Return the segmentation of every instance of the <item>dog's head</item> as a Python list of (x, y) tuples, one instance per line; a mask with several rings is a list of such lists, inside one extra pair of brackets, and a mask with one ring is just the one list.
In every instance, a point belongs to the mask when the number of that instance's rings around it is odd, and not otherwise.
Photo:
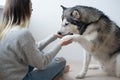
[(63, 9), (62, 20), (62, 26), (59, 32), (57, 33), (64, 36), (66, 35), (77, 34), (83, 35), (81, 34), (83, 34), (90, 23), (97, 21), (102, 13), (103, 12), (101, 12), (94, 8), (85, 6), (77, 6), (69, 8), (67, 8), (61, 5), (62, 9)]

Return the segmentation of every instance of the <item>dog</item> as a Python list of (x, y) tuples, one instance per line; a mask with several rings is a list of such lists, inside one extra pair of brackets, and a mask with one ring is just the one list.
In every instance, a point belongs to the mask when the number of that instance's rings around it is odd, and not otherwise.
[(62, 26), (58, 32), (59, 35), (65, 36), (62, 38), (73, 38), (71, 39), (75, 42), (77, 42), (86, 50), (85, 57), (83, 65), (82, 70), (81, 72), (77, 74), (76, 78), (84, 78), (88, 70), (89, 65), (91, 60), (91, 57), (93, 57), (100, 63), (102, 70), (110, 76), (113, 76), (120, 77), (120, 30), (119, 26), (115, 23), (106, 15), (100, 10), (97, 9), (93, 7), (87, 6), (78, 5), (71, 7), (68, 8), (61, 5), (62, 9), (63, 9), (62, 18)]

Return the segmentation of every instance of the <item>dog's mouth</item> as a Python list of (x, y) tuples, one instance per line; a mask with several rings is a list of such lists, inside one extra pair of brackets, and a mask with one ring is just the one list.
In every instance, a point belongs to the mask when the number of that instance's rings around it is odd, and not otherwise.
[(73, 35), (73, 33), (69, 32), (65, 34), (61, 32), (58, 32), (59, 35), (64, 36), (69, 35)]

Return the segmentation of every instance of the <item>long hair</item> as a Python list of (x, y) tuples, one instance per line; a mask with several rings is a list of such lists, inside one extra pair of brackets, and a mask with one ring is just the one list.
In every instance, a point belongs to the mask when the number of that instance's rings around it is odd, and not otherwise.
[(6, 3), (3, 10), (3, 16), (0, 28), (0, 39), (2, 39), (5, 35), (7, 31), (8, 31), (13, 27), (17, 25), (22, 28), (25, 27), (27, 27), (28, 24), (30, 19), (31, 13), (31, 0), (6, 0)]

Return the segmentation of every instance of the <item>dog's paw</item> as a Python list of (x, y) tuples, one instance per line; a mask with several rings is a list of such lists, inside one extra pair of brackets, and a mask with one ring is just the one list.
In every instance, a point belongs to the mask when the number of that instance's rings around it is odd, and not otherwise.
[(73, 35), (67, 35), (62, 38), (62, 40), (68, 39), (72, 39), (73, 41), (77, 42), (80, 36), (81, 35), (75, 34)]
[(93, 64), (88, 66), (90, 67), (89, 68), (90, 70), (101, 69), (101, 65)]
[(72, 35), (68, 35), (64, 36), (61, 40), (72, 39), (73, 39)]
[(81, 79), (85, 77), (85, 74), (83, 73), (79, 73), (75, 76), (77, 79)]

